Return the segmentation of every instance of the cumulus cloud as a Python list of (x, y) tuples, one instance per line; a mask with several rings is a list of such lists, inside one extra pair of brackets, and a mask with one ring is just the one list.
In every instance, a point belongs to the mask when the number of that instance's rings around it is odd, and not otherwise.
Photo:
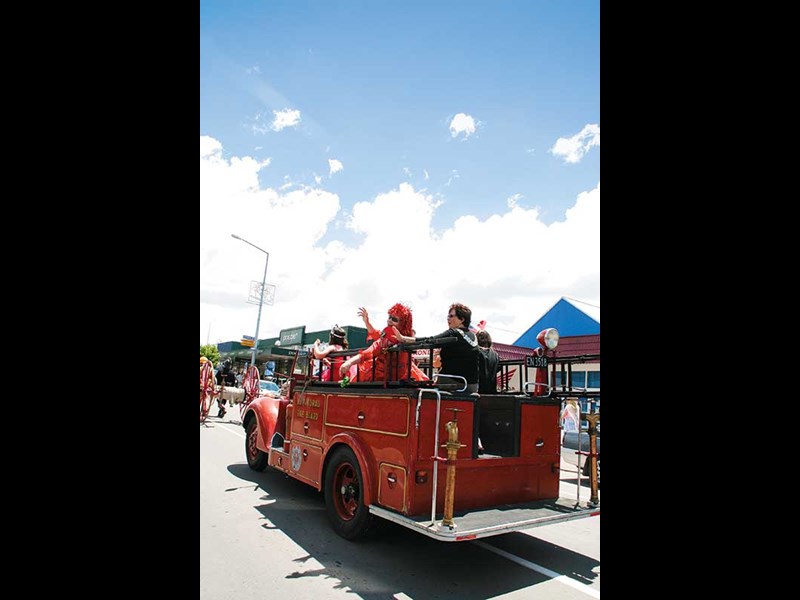
[(600, 129), (598, 124), (587, 124), (579, 133), (569, 138), (559, 138), (554, 145), (549, 151), (555, 156), (563, 158), (566, 163), (578, 163), (591, 147), (596, 146), (600, 147)]
[[(537, 210), (520, 207), (518, 194), (507, 199), (507, 211), (482, 219), (466, 214), (438, 230), (431, 225), (443, 200), (404, 181), (344, 210), (337, 195), (319, 188), (304, 188), (287, 191), (259, 187), (258, 173), (270, 167), (269, 161), (226, 155), (220, 142), (210, 137), (201, 137), (200, 184), (200, 343), (239, 340), (243, 334), (253, 335), (258, 308), (246, 302), (251, 281), (260, 281), (267, 264), (266, 282), (276, 286), (275, 303), (262, 309), (259, 337), (276, 337), (282, 329), (305, 324), (309, 331), (328, 329), (332, 324), (362, 326), (356, 312), (360, 305), (369, 308), (374, 325), (384, 322), (387, 308), (399, 300), (412, 306), (416, 331), (423, 336), (446, 330), (446, 311), (451, 302), (464, 302), (472, 308), (474, 322), (485, 319), (496, 342), (511, 343), (564, 295), (599, 306), (600, 240), (600, 185), (579, 194), (561, 221), (545, 225)], [(321, 241), (328, 231), (336, 232), (341, 220), (350, 232), (348, 240)], [(232, 232), (270, 253), (267, 263), (265, 254), (231, 236)], [(535, 248), (560, 248), (540, 261)]]
[(328, 159), (329, 169), (329, 176), (331, 176), (335, 173), (343, 170), (343, 164), (339, 160), (333, 159)]
[(506, 205), (511, 209), (517, 207), (519, 202), (523, 197), (521, 194), (517, 193), (507, 198)]
[(288, 127), (293, 127), (300, 123), (301, 118), (301, 114), (299, 110), (286, 109), (281, 111), (273, 111), (274, 117), (271, 127), (274, 131), (280, 131)]
[(464, 133), (464, 139), (466, 139), (476, 131), (476, 123), (472, 116), (462, 113), (458, 113), (452, 120), (449, 126), (450, 133), (453, 138), (457, 137), (460, 134)]

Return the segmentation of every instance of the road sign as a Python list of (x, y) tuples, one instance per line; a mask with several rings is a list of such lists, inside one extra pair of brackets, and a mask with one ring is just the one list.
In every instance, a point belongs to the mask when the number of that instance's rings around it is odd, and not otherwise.
[(243, 335), (240, 344), (247, 347), (252, 347), (255, 345), (255, 341), (253, 336), (251, 336)]

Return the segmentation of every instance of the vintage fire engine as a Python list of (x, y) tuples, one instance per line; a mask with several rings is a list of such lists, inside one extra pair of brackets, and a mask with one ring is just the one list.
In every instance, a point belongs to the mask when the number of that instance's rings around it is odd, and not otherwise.
[[(591, 498), (582, 504), (559, 496), (560, 447), (560, 413), (563, 399), (576, 393), (568, 386), (553, 387), (556, 363), (552, 353), (558, 342), (558, 332), (551, 328), (538, 334), (539, 347), (518, 366), (518, 385), (496, 394), (467, 394), (464, 379), (434, 373), (428, 365), (431, 381), (417, 381), (396, 366), (411, 362), (397, 360), (401, 352), (440, 348), (456, 338), (435, 341), (421, 339), (411, 344), (399, 344), (389, 349), (385, 381), (324, 382), (314, 374), (314, 360), (306, 350), (274, 349), (293, 357), (287, 396), (278, 398), (248, 395), (241, 406), (247, 464), (256, 471), (272, 467), (324, 493), (327, 512), (336, 533), (349, 540), (368, 534), (380, 517), (441, 541), (466, 541), (600, 514), (596, 477), (591, 478)], [(251, 389), (258, 372), (253, 368), (245, 378), (245, 388)], [(350, 356), (357, 350), (330, 353), (329, 357)], [(509, 364), (501, 365), (507, 376)]]

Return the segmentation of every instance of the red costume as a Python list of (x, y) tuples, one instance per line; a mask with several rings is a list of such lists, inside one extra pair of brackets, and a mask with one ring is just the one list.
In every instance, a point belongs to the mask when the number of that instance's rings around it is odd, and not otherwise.
[[(388, 326), (379, 332), (375, 330), (369, 334), (367, 340), (373, 343), (367, 348), (359, 352), (361, 359), (359, 366), (359, 381), (385, 381), (390, 378), (395, 379), (405, 379), (408, 375), (411, 358), (410, 352), (391, 352), (391, 363), (389, 363), (390, 354), (386, 349), (399, 342), (391, 326)], [(395, 325), (402, 335), (411, 336), (413, 328), (413, 319), (410, 309), (401, 303), (397, 303), (388, 310), (389, 315), (399, 318), (399, 322)], [(412, 378), (418, 380), (428, 380), (427, 376), (412, 363)], [(387, 365), (391, 367), (391, 372), (387, 373)]]
[[(339, 356), (330, 359), (324, 358), (320, 374), (320, 381), (332, 381), (336, 382), (341, 380), (340, 371), (340, 367), (345, 361), (345, 357)], [(352, 364), (347, 375), (351, 381), (356, 377), (357, 366)], [(342, 351), (346, 349), (338, 344), (329, 344), (328, 347), (335, 351)], [(315, 350), (314, 357), (319, 359)]]

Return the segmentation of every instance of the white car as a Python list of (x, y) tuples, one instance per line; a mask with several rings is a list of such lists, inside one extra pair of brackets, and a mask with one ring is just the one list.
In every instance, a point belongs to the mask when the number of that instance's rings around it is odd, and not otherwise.
[(260, 395), (265, 396), (280, 397), (280, 387), (273, 381), (259, 380), (260, 388)]

